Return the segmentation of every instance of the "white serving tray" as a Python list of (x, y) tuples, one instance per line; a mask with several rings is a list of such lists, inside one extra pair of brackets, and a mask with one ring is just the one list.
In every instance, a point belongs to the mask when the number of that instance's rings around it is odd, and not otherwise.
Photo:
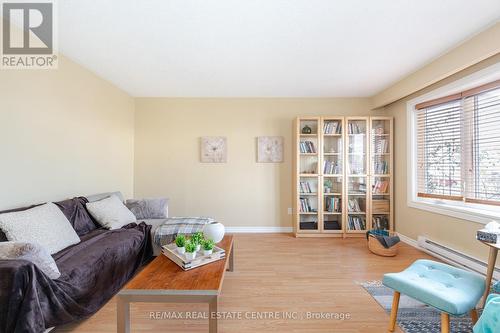
[(188, 270), (205, 265), (212, 262), (220, 260), (225, 258), (225, 250), (214, 245), (213, 253), (209, 255), (203, 255), (203, 250), (198, 251), (194, 259), (192, 260), (188, 260), (185, 254), (179, 254), (177, 251), (177, 247), (175, 243), (170, 243), (170, 244), (162, 246), (162, 252), (165, 256), (171, 260), (179, 266), (184, 270)]

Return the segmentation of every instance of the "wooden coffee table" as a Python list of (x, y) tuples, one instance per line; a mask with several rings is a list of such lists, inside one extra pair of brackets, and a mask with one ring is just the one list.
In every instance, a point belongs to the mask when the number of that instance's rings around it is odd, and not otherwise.
[(233, 245), (233, 236), (225, 236), (223, 240), (216, 245), (226, 250), (226, 258), (188, 271), (183, 271), (180, 267), (163, 255), (158, 256), (130, 281), (117, 295), (117, 333), (130, 333), (130, 303), (138, 302), (193, 303), (209, 303), (209, 333), (217, 333), (217, 315), (212, 315), (217, 312), (218, 297), (221, 291), (225, 270), (233, 271), (234, 254)]

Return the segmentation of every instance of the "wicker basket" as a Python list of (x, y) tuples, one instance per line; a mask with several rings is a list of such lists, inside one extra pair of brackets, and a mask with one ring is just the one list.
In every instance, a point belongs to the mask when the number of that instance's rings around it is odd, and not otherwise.
[(377, 255), (388, 257), (396, 256), (398, 253), (398, 251), (400, 243), (398, 243), (391, 247), (390, 248), (386, 248), (381, 244), (380, 243), (375, 236), (369, 234), (368, 239), (368, 247), (371, 252)]

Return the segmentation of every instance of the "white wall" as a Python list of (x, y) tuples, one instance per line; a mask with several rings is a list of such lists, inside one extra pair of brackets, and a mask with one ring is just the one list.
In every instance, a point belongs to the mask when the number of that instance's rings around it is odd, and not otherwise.
[[(180, 99), (160, 98), (137, 98), (136, 102), (135, 141), (135, 197), (166, 196), (170, 198), (170, 211), (172, 215), (202, 215), (213, 216), (228, 226), (292, 227), (292, 220), (287, 210), (292, 204), (292, 126), (294, 117), (310, 115), (368, 115), (373, 113), (369, 108), (369, 100), (364, 98), (303, 99), (299, 98), (244, 98), (238, 99), (218, 98)], [(283, 163), (256, 163), (256, 140), (257, 136), (283, 136), (285, 140), (285, 158)], [(200, 140), (201, 136), (226, 136), (228, 140), (228, 162), (223, 164), (200, 163)]]
[(61, 56), (58, 70), (0, 70), (0, 210), (22, 205), (63, 199), (74, 196), (106, 191), (122, 190), (127, 196), (132, 196), (133, 180), (134, 101), (130, 96), (80, 66)]

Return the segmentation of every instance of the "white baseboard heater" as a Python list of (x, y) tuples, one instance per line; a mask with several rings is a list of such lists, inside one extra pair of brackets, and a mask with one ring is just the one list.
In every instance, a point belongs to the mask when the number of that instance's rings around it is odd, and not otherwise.
[[(452, 265), (460, 267), (480, 274), (486, 277), (487, 267), (487, 263), (444, 245), (430, 239), (424, 236), (418, 236), (418, 247), (430, 254)], [(500, 269), (496, 268), (492, 277), (496, 280), (500, 280)]]

